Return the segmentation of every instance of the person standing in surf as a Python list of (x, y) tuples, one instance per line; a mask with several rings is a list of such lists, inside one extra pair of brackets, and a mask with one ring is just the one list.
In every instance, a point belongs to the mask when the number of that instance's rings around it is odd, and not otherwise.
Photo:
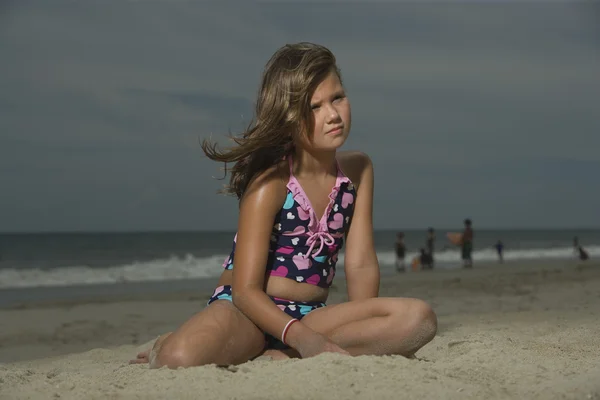
[(462, 234), (461, 247), (461, 258), (463, 262), (463, 268), (472, 268), (473, 264), (472, 255), (473, 247), (473, 243), (474, 233), (472, 227), (472, 221), (469, 219), (464, 219), (464, 229)]
[(499, 239), (495, 245), (495, 247), (497, 254), (499, 263), (503, 263), (504, 259), (503, 258), (504, 245), (502, 241), (500, 240)]
[(435, 234), (435, 230), (431, 227), (427, 230), (426, 245), (426, 251), (428, 256), (427, 259), (428, 260), (427, 265), (423, 265), (423, 268), (432, 269), (434, 268), (434, 259), (435, 241), (436, 237)]
[(396, 260), (395, 264), (397, 272), (405, 272), (406, 269), (405, 264), (406, 251), (406, 247), (404, 239), (405, 235), (403, 232), (398, 232), (396, 238), (395, 248), (396, 256)]

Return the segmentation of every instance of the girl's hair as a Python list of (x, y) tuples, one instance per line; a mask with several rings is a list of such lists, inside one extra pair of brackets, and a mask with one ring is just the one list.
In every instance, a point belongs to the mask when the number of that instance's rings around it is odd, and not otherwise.
[(295, 44), (288, 44), (277, 50), (266, 65), (262, 77), (262, 81), (256, 104), (255, 119), (240, 137), (231, 137), (237, 145), (224, 151), (218, 151), (216, 143), (205, 139), (202, 143), (202, 148), (207, 157), (215, 161), (225, 162), (225, 175), (227, 171), (227, 163), (235, 162), (231, 172), (229, 185), (219, 192), (227, 194), (234, 194), (240, 199), (251, 180), (293, 152), (295, 139), (301, 134), (312, 135), (313, 118), (310, 103), (311, 98), (318, 85), (331, 73), (336, 73), (341, 82), (341, 74), (331, 51), (324, 47), (313, 43), (302, 42)]

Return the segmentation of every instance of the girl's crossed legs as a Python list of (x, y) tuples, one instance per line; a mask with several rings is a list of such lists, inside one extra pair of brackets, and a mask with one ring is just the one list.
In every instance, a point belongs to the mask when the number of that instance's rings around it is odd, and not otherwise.
[[(421, 300), (405, 298), (374, 298), (363, 300), (343, 303), (320, 308), (312, 311), (301, 321), (314, 331), (326, 335), (333, 342), (353, 355), (384, 355), (395, 354), (410, 356), (434, 338), (437, 330), (437, 319), (431, 307)], [(142, 363), (149, 362), (151, 368), (160, 367), (166, 365), (171, 368), (216, 364), (223, 365), (244, 363), (264, 353), (278, 358), (297, 355), (295, 351), (264, 350), (265, 334), (228, 300), (217, 300), (198, 313), (171, 334), (164, 335), (155, 342), (152, 350), (140, 353), (134, 363)]]

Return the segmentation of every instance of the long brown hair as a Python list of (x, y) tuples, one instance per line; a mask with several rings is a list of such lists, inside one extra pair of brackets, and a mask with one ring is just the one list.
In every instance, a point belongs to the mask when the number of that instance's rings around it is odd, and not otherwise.
[(312, 135), (312, 114), (310, 106), (311, 97), (319, 84), (332, 72), (336, 73), (341, 80), (341, 73), (337, 66), (335, 57), (330, 50), (320, 45), (305, 42), (294, 44), (288, 44), (277, 50), (266, 65), (262, 77), (262, 81), (256, 104), (255, 119), (239, 137), (231, 137), (236, 145), (223, 151), (218, 151), (216, 143), (206, 139), (202, 141), (202, 148), (207, 157), (215, 161), (225, 162), (225, 175), (227, 171), (227, 163), (235, 163), (230, 172), (230, 182), (220, 193), (233, 194), (241, 198), (251, 180), (293, 152), (295, 139), (301, 134)]

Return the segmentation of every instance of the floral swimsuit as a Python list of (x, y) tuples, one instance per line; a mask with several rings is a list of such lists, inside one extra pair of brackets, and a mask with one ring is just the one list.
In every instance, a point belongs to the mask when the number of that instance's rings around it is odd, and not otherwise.
[[(276, 216), (272, 232), (266, 269), (271, 276), (283, 277), (329, 289), (333, 281), (338, 254), (343, 245), (343, 237), (351, 223), (356, 195), (356, 191), (351, 181), (342, 171), (338, 162), (336, 183), (329, 196), (329, 203), (321, 219), (317, 220), (316, 214), (306, 194), (292, 172), (292, 157), (288, 157), (290, 172), (290, 176), (287, 186), (287, 197), (280, 212)], [(315, 309), (325, 306), (323, 302), (300, 302), (270, 297), (280, 309), (293, 318), (300, 319)], [(218, 300), (231, 300), (231, 285), (217, 287), (208, 304)], [(233, 270), (237, 235), (235, 236), (231, 253), (223, 265), (225, 269)], [(270, 335), (266, 334), (267, 344), (269, 348), (280, 348), (285, 345)]]

